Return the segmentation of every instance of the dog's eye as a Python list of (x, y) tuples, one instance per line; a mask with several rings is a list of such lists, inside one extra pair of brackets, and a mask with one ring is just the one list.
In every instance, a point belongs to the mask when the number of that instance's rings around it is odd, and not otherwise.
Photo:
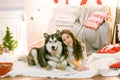
[(57, 42), (57, 40), (53, 41), (56, 42)]

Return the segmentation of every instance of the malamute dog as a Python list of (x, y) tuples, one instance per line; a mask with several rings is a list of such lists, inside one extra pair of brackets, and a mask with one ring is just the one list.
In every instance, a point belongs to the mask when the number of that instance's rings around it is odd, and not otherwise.
[(43, 47), (37, 48), (33, 48), (31, 49), (29, 54), (28, 55), (28, 64), (32, 66), (33, 65), (38, 65), (42, 67), (47, 69), (48, 70), (52, 70), (54, 68), (58, 69), (62, 69), (62, 70), (66, 68), (68, 63), (67, 62), (66, 57), (67, 59), (68, 54), (67, 56), (67, 52), (66, 48), (67, 49), (63, 43), (62, 40), (61, 36), (61, 32), (58, 30), (57, 29), (56, 33), (50, 35), (46, 33), (44, 33), (45, 42)]

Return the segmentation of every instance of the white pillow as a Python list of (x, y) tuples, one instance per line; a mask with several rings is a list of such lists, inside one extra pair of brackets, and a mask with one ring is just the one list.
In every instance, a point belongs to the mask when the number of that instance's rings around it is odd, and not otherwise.
[(80, 7), (81, 8), (80, 6), (76, 6), (64, 5), (58, 5), (60, 6), (56, 6), (53, 10), (52, 16), (51, 20), (53, 21), (55, 25), (60, 26), (73, 26), (80, 15), (81, 13)]
[(64, 13), (66, 14), (61, 13), (63, 14), (57, 14), (54, 19), (54, 20), (57, 26), (58, 25), (69, 25), (67, 26), (72, 25), (73, 25), (78, 17), (76, 15), (68, 14)]

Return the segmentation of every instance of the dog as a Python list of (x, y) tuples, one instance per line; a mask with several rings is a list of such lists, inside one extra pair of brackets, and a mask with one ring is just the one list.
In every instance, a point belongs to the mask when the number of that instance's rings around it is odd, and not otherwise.
[(55, 69), (59, 69), (62, 70), (66, 69), (66, 68), (68, 64), (67, 60), (66, 59), (68, 55), (67, 54), (67, 49), (65, 45), (63, 44), (61, 36), (61, 32), (58, 30), (57, 29), (56, 33), (50, 34), (44, 33), (45, 43), (44, 41), (44, 46), (43, 46), (39, 48), (35, 48), (35, 47), (31, 49), (28, 55), (28, 65), (32, 66), (33, 65), (37, 65), (41, 67), (48, 69), (46, 70), (51, 70), (55, 68)]

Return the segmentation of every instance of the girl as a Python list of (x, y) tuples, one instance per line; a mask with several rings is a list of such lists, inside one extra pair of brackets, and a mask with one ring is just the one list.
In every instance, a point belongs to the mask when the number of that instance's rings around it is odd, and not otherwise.
[(82, 43), (80, 43), (71, 31), (67, 30), (62, 30), (61, 33), (63, 42), (67, 47), (68, 55), (68, 59), (67, 59), (69, 63), (70, 66), (76, 70), (83, 71), (84, 70), (88, 70), (88, 68), (83, 66), (81, 60), (83, 59), (83, 55), (84, 51), (83, 52), (84, 48), (82, 47)]

